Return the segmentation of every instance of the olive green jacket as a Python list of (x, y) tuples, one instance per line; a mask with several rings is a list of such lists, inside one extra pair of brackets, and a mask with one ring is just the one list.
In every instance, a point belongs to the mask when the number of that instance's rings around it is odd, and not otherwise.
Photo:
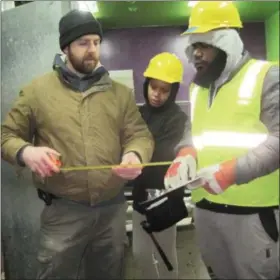
[[(105, 165), (119, 164), (124, 153), (134, 151), (141, 156), (143, 162), (150, 161), (153, 151), (154, 143), (152, 137), (137, 108), (131, 89), (111, 79), (107, 73), (90, 89), (81, 93), (74, 91), (61, 82), (56, 71), (54, 71), (34, 80), (21, 90), (18, 98), (2, 124), (1, 154), (3, 159), (17, 166), (17, 153), (24, 146), (31, 143), (36, 146), (45, 146), (55, 149), (60, 153), (63, 166)], [(78, 201), (86, 201), (94, 204), (109, 200), (118, 194), (126, 181), (112, 174), (111, 168), (105, 170), (81, 171), (62, 171), (58, 174), (43, 180), (33, 174), (35, 186), (58, 196)]]

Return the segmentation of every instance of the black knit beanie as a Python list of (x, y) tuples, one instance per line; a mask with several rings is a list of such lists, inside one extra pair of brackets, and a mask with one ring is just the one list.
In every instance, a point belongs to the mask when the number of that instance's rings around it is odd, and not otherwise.
[(82, 36), (90, 34), (96, 34), (100, 36), (101, 40), (103, 35), (102, 28), (99, 22), (96, 20), (91, 12), (82, 11), (76, 10), (72, 10), (61, 18), (59, 24), (60, 41), (60, 45), (61, 51), (72, 42)]

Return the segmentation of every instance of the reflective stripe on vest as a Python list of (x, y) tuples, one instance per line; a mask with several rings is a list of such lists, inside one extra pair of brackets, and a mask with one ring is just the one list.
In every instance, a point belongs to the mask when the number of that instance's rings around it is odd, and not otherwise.
[(193, 140), (196, 148), (200, 150), (206, 147), (226, 147), (247, 148), (252, 148), (256, 147), (267, 139), (267, 134), (257, 133), (242, 133), (226, 131), (220, 132), (222, 131), (208, 131), (210, 132), (205, 132), (200, 136), (194, 136)]

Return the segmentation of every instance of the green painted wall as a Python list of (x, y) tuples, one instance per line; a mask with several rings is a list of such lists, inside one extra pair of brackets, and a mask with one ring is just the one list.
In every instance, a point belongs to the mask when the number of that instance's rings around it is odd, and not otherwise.
[(280, 17), (279, 10), (277, 12), (273, 14), (270, 18), (267, 19), (265, 23), (266, 39), (266, 45), (267, 59), (271, 61), (279, 61), (279, 15)]

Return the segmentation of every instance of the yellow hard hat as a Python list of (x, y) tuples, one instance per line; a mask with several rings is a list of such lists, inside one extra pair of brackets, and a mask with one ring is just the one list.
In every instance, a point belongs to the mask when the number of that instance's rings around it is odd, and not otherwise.
[(189, 28), (182, 35), (188, 34), (201, 33), (205, 33), (215, 29), (224, 28), (242, 28), (243, 26), (240, 17), (239, 13), (235, 5), (230, 1), (199, 1), (193, 9), (192, 9), (189, 21)]
[(168, 83), (177, 83), (182, 81), (183, 79), (183, 65), (179, 58), (174, 54), (166, 52), (163, 52), (153, 57), (150, 61), (147, 68), (144, 73), (144, 77), (149, 78), (157, 79)]

